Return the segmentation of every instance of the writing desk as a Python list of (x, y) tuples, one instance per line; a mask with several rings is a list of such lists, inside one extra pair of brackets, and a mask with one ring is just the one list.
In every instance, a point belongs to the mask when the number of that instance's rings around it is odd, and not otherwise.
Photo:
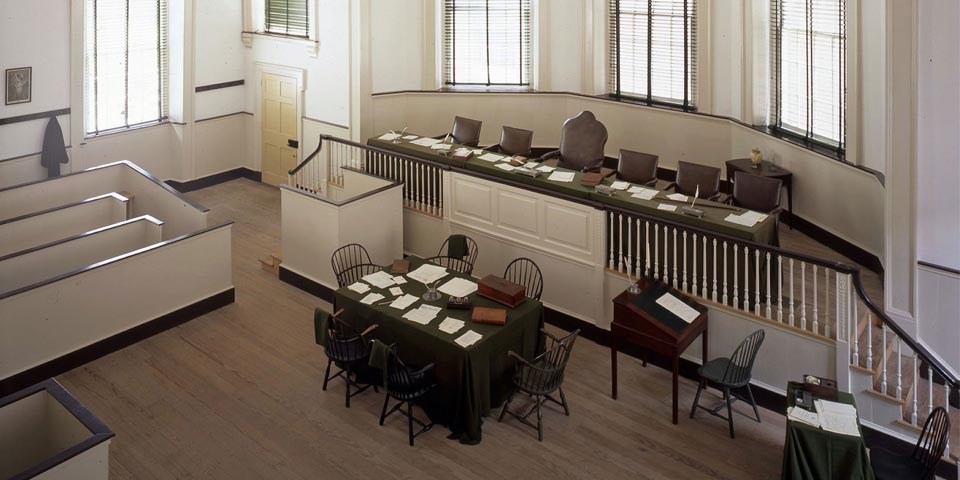
[[(610, 333), (612, 392), (612, 398), (617, 399), (617, 356), (619, 345), (627, 342), (644, 350), (644, 366), (646, 366), (646, 351), (651, 351), (669, 357), (672, 363), (672, 422), (678, 424), (678, 385), (680, 356), (698, 336), (702, 336), (702, 357), (708, 359), (707, 308), (692, 300), (686, 295), (660, 281), (641, 276), (638, 282), (640, 294), (631, 294), (627, 289), (614, 299), (614, 317)], [(697, 311), (699, 315), (689, 324), (655, 302), (665, 293), (670, 293)]]
[[(506, 324), (501, 326), (471, 323), (469, 310), (445, 309), (447, 295), (434, 302), (419, 300), (404, 310), (395, 309), (386, 304), (365, 305), (359, 301), (368, 294), (375, 292), (386, 296), (381, 302), (395, 299), (385, 290), (372, 287), (368, 292), (360, 294), (346, 288), (340, 288), (335, 292), (334, 309), (345, 308), (343, 317), (360, 331), (373, 324), (380, 325), (371, 335), (387, 344), (398, 343), (400, 357), (406, 364), (421, 367), (433, 362), (438, 387), (421, 405), (434, 422), (446, 425), (465, 444), (480, 443), (482, 418), (504, 403), (513, 388), (512, 379), (514, 364), (507, 352), (511, 350), (531, 360), (540, 348), (540, 330), (543, 326), (542, 303), (529, 298), (515, 308), (507, 308)], [(425, 304), (444, 308), (425, 326), (401, 317), (405, 312), (418, 307)], [(458, 332), (448, 335), (437, 327), (448, 316), (467, 323)], [(478, 342), (464, 349), (454, 341), (470, 329), (484, 336)], [(425, 285), (408, 278), (406, 283), (399, 286), (405, 293), (419, 297), (426, 291)], [(502, 305), (473, 293), (469, 297), (473, 306), (506, 308)], [(438, 287), (457, 277), (476, 280), (448, 269), (448, 275), (439, 280)], [(417, 257), (407, 257), (411, 272), (426, 262)]]

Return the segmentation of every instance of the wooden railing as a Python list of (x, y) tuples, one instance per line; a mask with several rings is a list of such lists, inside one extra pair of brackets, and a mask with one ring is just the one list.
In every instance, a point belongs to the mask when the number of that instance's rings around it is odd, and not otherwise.
[(321, 135), (320, 142), (316, 150), (295, 168), (289, 171), (289, 183), (291, 187), (315, 193), (323, 193), (327, 184), (342, 186), (343, 178), (342, 170), (346, 167), (355, 168), (380, 177), (403, 183), (403, 194), (404, 206), (425, 213), (442, 217), (443, 209), (443, 192), (442, 171), (450, 168), (445, 165), (327, 135)]

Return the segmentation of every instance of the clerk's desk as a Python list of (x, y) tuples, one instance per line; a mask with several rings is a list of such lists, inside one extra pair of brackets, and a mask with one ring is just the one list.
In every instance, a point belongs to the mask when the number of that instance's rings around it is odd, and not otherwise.
[[(619, 346), (627, 342), (644, 350), (644, 366), (646, 366), (646, 351), (652, 351), (670, 358), (672, 365), (672, 422), (678, 424), (678, 384), (680, 355), (689, 347), (698, 336), (702, 336), (702, 355), (706, 360), (708, 349), (707, 323), (708, 317), (707, 308), (692, 300), (686, 295), (660, 281), (641, 276), (638, 282), (640, 293), (635, 295), (626, 290), (614, 299), (614, 317), (611, 327), (610, 341), (611, 357), (612, 397), (617, 399), (617, 355)], [(698, 312), (699, 316), (688, 324), (655, 301), (666, 293), (670, 293)]]

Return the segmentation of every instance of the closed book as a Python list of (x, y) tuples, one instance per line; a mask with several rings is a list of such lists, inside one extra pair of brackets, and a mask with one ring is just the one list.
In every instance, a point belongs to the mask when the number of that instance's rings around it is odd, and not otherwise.
[(505, 309), (500, 308), (478, 307), (474, 307), (471, 313), (471, 321), (477, 323), (497, 325), (504, 325), (506, 320), (507, 312)]
[(409, 272), (409, 261), (405, 260), (394, 260), (391, 269), (391, 273), (396, 274), (405, 274)]
[(594, 187), (598, 185), (602, 182), (603, 176), (599, 173), (591, 172), (583, 174), (581, 181), (581, 185), (589, 187)]
[(484, 297), (513, 308), (521, 304), (526, 298), (525, 287), (500, 277), (493, 275), (487, 275), (478, 282), (478, 294)]

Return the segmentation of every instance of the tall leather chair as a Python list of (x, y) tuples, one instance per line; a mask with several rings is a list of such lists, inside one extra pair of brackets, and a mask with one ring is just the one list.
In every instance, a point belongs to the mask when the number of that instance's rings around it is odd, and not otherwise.
[(478, 146), (481, 129), (482, 121), (456, 116), (450, 133), (453, 143), (474, 147)]
[(532, 143), (533, 131), (506, 126), (503, 126), (501, 136), (500, 143), (486, 149), (488, 150), (512, 156), (517, 155), (526, 157), (530, 157), (532, 153)]
[(587, 172), (599, 172), (606, 176), (612, 175), (615, 170), (602, 167), (605, 158), (604, 149), (608, 136), (605, 126), (597, 120), (593, 113), (589, 111), (584, 111), (566, 120), (563, 124), (559, 150), (549, 152), (541, 157), (545, 165)]
[(655, 188), (657, 180), (658, 156), (651, 154), (622, 149), (621, 148), (620, 152), (617, 170), (617, 179), (638, 184)]
[(744, 172), (735, 172), (733, 195), (728, 199), (728, 203), (751, 210), (777, 215), (782, 211), (780, 204), (782, 181), (777, 179), (755, 175)]
[(679, 161), (676, 177), (676, 181), (667, 185), (666, 190), (672, 189), (677, 193), (693, 196), (696, 192), (699, 185), (699, 198), (709, 200), (718, 200), (721, 195), (719, 189), (721, 172), (719, 168), (712, 167), (689, 162)]

